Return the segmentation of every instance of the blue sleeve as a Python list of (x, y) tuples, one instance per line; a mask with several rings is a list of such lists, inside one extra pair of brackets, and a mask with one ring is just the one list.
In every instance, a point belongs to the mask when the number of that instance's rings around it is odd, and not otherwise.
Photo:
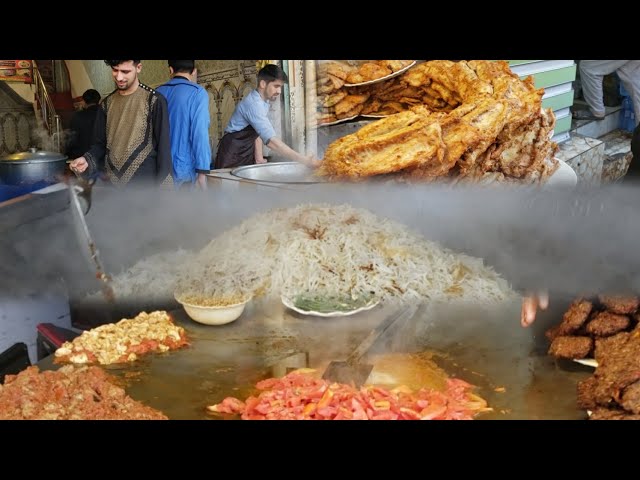
[(197, 173), (209, 173), (211, 169), (211, 149), (209, 141), (209, 128), (210, 124), (209, 105), (209, 98), (205, 89), (198, 89), (198, 93), (195, 95), (193, 109), (194, 109), (192, 134), (191, 143), (195, 160), (195, 168)]
[(247, 108), (246, 117), (247, 122), (254, 128), (261, 138), (264, 144), (267, 145), (271, 138), (275, 136), (275, 131), (264, 111), (257, 105), (251, 105)]

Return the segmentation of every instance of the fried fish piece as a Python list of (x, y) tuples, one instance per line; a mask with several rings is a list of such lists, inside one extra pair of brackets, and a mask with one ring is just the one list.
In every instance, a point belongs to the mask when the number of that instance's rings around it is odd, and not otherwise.
[(316, 117), (317, 125), (321, 125), (334, 122), (338, 120), (338, 119), (335, 114), (336, 113), (318, 113)]
[(356, 84), (379, 79), (391, 74), (393, 72), (388, 68), (372, 62), (366, 62), (361, 65), (356, 72), (350, 73), (347, 77), (347, 82), (350, 84)]
[(345, 118), (349, 116), (357, 115), (362, 111), (364, 104), (369, 98), (368, 93), (363, 95), (347, 95), (340, 101), (335, 105), (335, 111), (338, 118)]
[(337, 90), (341, 89), (344, 85), (345, 84), (345, 80), (331, 74), (327, 74), (327, 77), (330, 81), (333, 88)]
[(317, 70), (317, 76), (322, 77), (329, 75), (334, 76), (344, 81), (347, 77), (350, 72), (354, 70), (353, 67), (343, 63), (339, 63), (334, 61), (330, 61), (326, 62), (319, 63)]
[(393, 172), (431, 162), (440, 162), (444, 155), (441, 128), (437, 118), (432, 118), (428, 115), (408, 111), (391, 116), (364, 127), (353, 134), (343, 137), (330, 145), (326, 151), (322, 165), (318, 174), (342, 177), (359, 177), (376, 175)]
[(330, 81), (329, 83), (323, 84), (317, 84), (317, 94), (320, 95), (324, 95), (329, 94), (336, 90), (334, 86)]
[(370, 98), (364, 105), (361, 113), (364, 115), (369, 114), (373, 114), (379, 111), (382, 106), (382, 102), (379, 99), (375, 98)]
[(404, 68), (413, 63), (413, 60), (379, 60), (375, 62), (375, 63), (390, 70), (394, 73)]
[(323, 97), (319, 97), (320, 104), (324, 107), (333, 107), (347, 96), (347, 91), (337, 91), (337, 92), (327, 95)]

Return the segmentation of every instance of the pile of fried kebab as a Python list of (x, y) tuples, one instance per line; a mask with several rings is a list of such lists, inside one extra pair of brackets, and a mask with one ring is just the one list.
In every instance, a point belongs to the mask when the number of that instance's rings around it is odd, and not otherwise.
[(577, 390), (578, 406), (591, 411), (590, 419), (640, 419), (640, 297), (601, 295), (596, 298), (580, 298), (575, 300), (564, 315), (561, 323), (548, 330), (545, 335), (551, 342), (549, 354), (557, 358), (580, 359), (594, 357), (597, 364), (594, 374), (578, 384)]
[(369, 178), (377, 175), (392, 174), (401, 181), (433, 181), (486, 183), (505, 182), (532, 184), (544, 183), (560, 166), (554, 156), (559, 146), (550, 139), (556, 122), (552, 109), (542, 109), (543, 89), (536, 89), (532, 76), (522, 80), (511, 71), (507, 62), (478, 60), (466, 61), (433, 60), (419, 63), (394, 78), (358, 87), (344, 87), (349, 74), (343, 64), (326, 62), (317, 69), (317, 84), (324, 89), (319, 90), (320, 122), (366, 114), (389, 115), (364, 126), (354, 133), (340, 138), (329, 145), (318, 173), (336, 180)]

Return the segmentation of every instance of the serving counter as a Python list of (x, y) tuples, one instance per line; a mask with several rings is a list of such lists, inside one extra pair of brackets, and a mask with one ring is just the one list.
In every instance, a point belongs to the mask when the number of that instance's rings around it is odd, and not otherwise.
[[(229, 395), (244, 399), (254, 391), (252, 387), (261, 379), (282, 375), (295, 368), (308, 367), (322, 369), (332, 360), (343, 360), (368, 332), (392, 311), (392, 306), (379, 306), (370, 311), (346, 317), (328, 318), (301, 315), (285, 308), (279, 303), (252, 301), (239, 319), (225, 326), (207, 326), (192, 321), (181, 308), (170, 312), (175, 322), (185, 328), (191, 346), (173, 352), (149, 355), (131, 364), (107, 366), (106, 370), (117, 378), (133, 398), (162, 411), (171, 419), (219, 419), (223, 417), (206, 413), (205, 407), (219, 402)], [(477, 393), (487, 400), (494, 412), (479, 415), (478, 419), (584, 419), (587, 415), (576, 407), (575, 384), (590, 374), (590, 368), (575, 364), (561, 364), (546, 355), (547, 345), (541, 331), (560, 316), (567, 303), (558, 302), (540, 317), (534, 332), (519, 326), (519, 301), (494, 307), (422, 305), (414, 318), (392, 328), (372, 346), (370, 359), (374, 364), (373, 376), (377, 371), (376, 357), (383, 353), (427, 354), (451, 376), (456, 376), (477, 386)], [(51, 355), (39, 363), (41, 369), (57, 368)], [(393, 368), (387, 365), (385, 374), (393, 376)], [(463, 321), (471, 316), (474, 322)]]

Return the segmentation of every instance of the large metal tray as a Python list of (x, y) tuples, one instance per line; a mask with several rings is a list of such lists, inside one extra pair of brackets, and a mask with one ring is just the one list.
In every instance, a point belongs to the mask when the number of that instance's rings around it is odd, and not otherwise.
[(287, 184), (304, 184), (325, 183), (326, 179), (314, 175), (314, 170), (298, 162), (274, 162), (272, 163), (260, 164), (237, 167), (230, 171), (231, 175), (248, 180), (259, 182)]
[[(162, 411), (171, 419), (220, 419), (207, 413), (205, 406), (220, 402), (227, 396), (245, 397), (255, 393), (255, 382), (301, 367), (324, 369), (330, 361), (345, 358), (394, 307), (383, 305), (354, 316), (318, 319), (285, 309), (280, 301), (254, 301), (250, 302), (239, 320), (220, 326), (203, 325), (191, 320), (181, 308), (169, 311), (175, 322), (185, 328), (190, 345), (186, 348), (164, 354), (149, 355), (133, 363), (106, 366), (106, 370), (120, 379), (133, 398)], [(468, 305), (424, 305), (413, 319), (395, 327), (372, 346), (371, 354), (433, 352), (435, 362), (449, 374), (476, 385), (479, 393), (495, 411), (482, 415), (478, 419), (586, 419), (587, 415), (576, 404), (576, 383), (590, 376), (594, 369), (569, 361), (561, 362), (547, 355), (548, 343), (543, 332), (561, 319), (569, 303), (552, 295), (553, 300), (548, 309), (542, 312), (532, 327), (525, 329), (520, 326), (520, 300), (490, 306)], [(57, 368), (50, 356), (37, 363), (44, 370)], [(149, 304), (144, 309), (151, 312)]]

